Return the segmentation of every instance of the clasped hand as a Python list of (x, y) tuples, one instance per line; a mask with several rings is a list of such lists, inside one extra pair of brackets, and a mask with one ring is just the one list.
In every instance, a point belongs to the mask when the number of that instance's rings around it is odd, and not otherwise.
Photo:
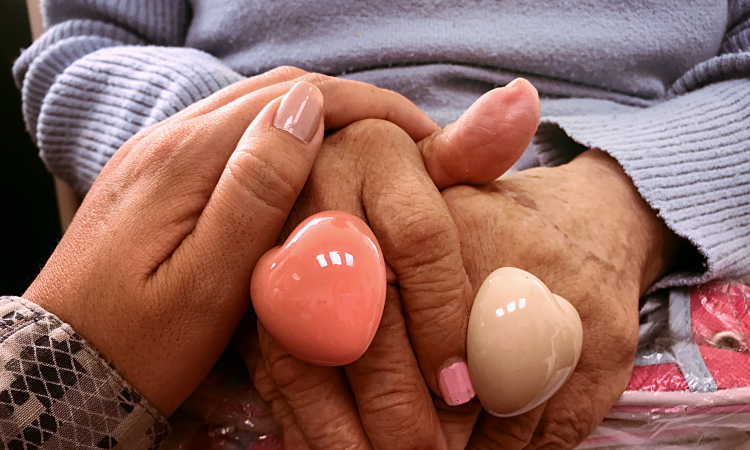
[[(361, 359), (343, 368), (317, 367), (288, 356), (248, 315), (234, 338), (262, 396), (270, 404), (288, 448), (572, 448), (589, 433), (626, 386), (636, 347), (638, 295), (670, 267), (677, 241), (643, 201), (617, 164), (601, 152), (588, 151), (566, 166), (514, 174), (493, 183), (521, 155), (535, 131), (539, 113), (536, 91), (524, 80), (486, 94), (459, 121), (442, 130), (402, 96), (363, 84), (282, 68), (236, 84), (133, 137), (108, 162), (52, 257), (24, 296), (69, 323), (162, 413), (169, 416), (207, 374), (247, 312), (250, 276), (257, 259), (309, 215), (324, 210), (346, 211), (366, 220), (378, 238), (392, 273), (382, 322), (371, 346)], [(576, 306), (584, 323), (584, 349), (577, 371), (560, 392), (545, 405), (515, 419), (498, 419), (485, 415), (467, 387), (443, 376), (464, 363), (467, 318), (476, 289), (486, 275), (501, 265), (529, 269)], [(325, 100), (324, 115), (308, 144), (271, 125), (282, 95), (301, 79), (317, 87)], [(324, 127), (337, 131), (324, 139)]]

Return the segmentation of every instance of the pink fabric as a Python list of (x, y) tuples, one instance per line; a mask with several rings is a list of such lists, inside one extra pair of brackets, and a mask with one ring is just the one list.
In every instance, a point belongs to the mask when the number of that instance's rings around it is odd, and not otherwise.
[(676, 364), (658, 364), (660, 365), (643, 366), (634, 368), (627, 390), (631, 391), (635, 390), (646, 391), (683, 391), (688, 389), (687, 384), (682, 374)]
[(704, 361), (716, 384), (718, 389), (722, 390), (725, 389), (740, 388), (750, 386), (750, 355), (734, 352), (734, 351), (705, 346), (700, 346), (699, 348)]

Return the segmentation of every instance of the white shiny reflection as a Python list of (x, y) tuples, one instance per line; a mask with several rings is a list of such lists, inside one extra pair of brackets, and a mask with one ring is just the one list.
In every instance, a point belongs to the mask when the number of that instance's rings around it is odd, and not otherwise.
[(345, 253), (345, 258), (347, 267), (348, 266), (353, 266), (353, 255), (349, 254), (350, 253)]
[[(301, 104), (294, 118), (293, 123), (295, 124), (298, 122), (301, 115), (305, 108), (306, 104), (308, 101), (310, 97), (309, 93), (308, 95), (305, 99)], [(310, 88), (309, 91), (312, 91), (312, 88)]]
[(526, 305), (526, 299), (524, 298), (520, 298), (519, 301), (519, 309), (521, 309), (525, 307)]
[(300, 281), (301, 277), (296, 273), (293, 273), (292, 278), (296, 281)]
[(321, 268), (326, 267), (328, 264), (323, 254), (320, 254), (316, 256)]
[(506, 306), (507, 310), (509, 313), (515, 311), (516, 307), (515, 300), (514, 302), (508, 303)]
[(292, 240), (285, 244), (286, 247), (288, 247), (299, 239), (300, 235), (301, 237), (305, 232), (307, 230), (311, 227), (320, 222), (324, 220), (326, 220), (326, 218), (317, 218), (312, 220), (307, 224), (298, 232), (296, 233), (292, 239)]
[(341, 259), (339, 254), (338, 251), (333, 251), (328, 253), (331, 259), (333, 265), (341, 265)]
[(495, 312), (495, 313), (498, 317), (502, 317), (505, 313), (503, 309), (502, 308), (498, 308)]

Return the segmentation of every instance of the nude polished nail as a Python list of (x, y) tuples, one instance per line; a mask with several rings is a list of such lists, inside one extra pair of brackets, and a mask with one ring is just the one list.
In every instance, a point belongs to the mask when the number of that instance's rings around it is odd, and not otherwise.
[(470, 377), (467, 363), (460, 361), (452, 364), (442, 369), (439, 374), (439, 386), (444, 401), (449, 405), (454, 406), (463, 404), (468, 402), (475, 396), (475, 392)]
[(276, 128), (286, 131), (296, 138), (305, 143), (308, 144), (315, 134), (319, 126), (323, 108), (323, 96), (319, 89), (310, 83), (302, 81), (297, 83), (284, 97), (278, 109), (275, 117), (273, 123)]

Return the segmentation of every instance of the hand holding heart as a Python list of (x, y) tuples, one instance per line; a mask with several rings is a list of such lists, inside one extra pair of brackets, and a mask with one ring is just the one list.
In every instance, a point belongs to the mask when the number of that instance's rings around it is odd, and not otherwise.
[[(585, 330), (581, 361), (571, 378), (551, 401), (517, 417), (502, 419), (480, 414), (478, 402), (452, 408), (434, 394), (438, 425), (419, 371), (416, 336), (420, 330), (430, 329), (432, 349), (438, 354), (452, 335), (436, 321), (458, 315), (447, 300), (440, 309), (425, 301), (402, 305), (398, 290), (389, 286), (382, 323), (369, 350), (359, 360), (341, 370), (310, 365), (289, 356), (261, 329), (262, 362), (249, 358), (249, 367), (255, 367), (256, 386), (272, 407), (290, 448), (323, 448), (336, 444), (378, 448), (424, 445), (440, 448), (572, 448), (590, 432), (627, 384), (637, 332), (637, 300), (641, 292), (670, 267), (679, 242), (639, 196), (620, 166), (601, 152), (588, 151), (568, 165), (553, 169), (539, 169), (509, 176), (483, 189), (456, 187), (443, 191), (452, 217), (456, 222), (464, 266), (475, 292), (484, 278), (497, 267), (516, 266), (538, 274), (553, 290), (569, 299), (580, 310)], [(314, 169), (285, 229), (287, 234), (306, 216), (327, 209), (347, 211), (367, 219), (382, 243), (385, 256), (399, 274), (401, 295), (418, 294), (420, 288), (434, 296), (449, 290), (456, 299), (462, 296), (450, 279), (450, 264), (431, 266), (439, 282), (412, 285), (408, 264), (399, 267), (399, 256), (419, 266), (450, 259), (450, 230), (440, 227), (438, 209), (411, 190), (395, 189), (390, 177), (403, 181), (399, 186), (420, 186), (419, 182), (392, 168), (417, 163), (405, 156), (412, 152), (408, 139), (396, 139), (399, 132), (381, 124), (357, 123), (333, 135), (325, 142), (318, 161), (325, 170)], [(384, 239), (386, 218), (430, 224), (415, 228), (413, 222), (402, 223), (401, 229), (422, 231), (415, 240), (393, 233), (394, 241)], [(354, 143), (365, 146), (375, 141), (384, 167), (367, 158), (364, 150), (346, 158)], [(351, 189), (328, 189), (330, 180), (339, 177), (351, 182)], [(387, 199), (396, 199), (402, 211), (389, 210)], [(357, 163), (370, 169), (359, 182)], [(419, 253), (429, 252), (425, 261), (414, 261)], [(433, 314), (419, 319), (420, 308)], [(595, 193), (611, 193), (606, 201)], [(627, 242), (619, 239), (623, 232), (631, 238)]]
[[(324, 136), (323, 122), (334, 129), (367, 118), (387, 118), (405, 129), (411, 139), (420, 139), (433, 133), (438, 127), (411, 103), (399, 95), (361, 83), (335, 79), (288, 68), (283, 68), (236, 84), (131, 138), (109, 161), (85, 199), (59, 246), (23, 296), (63, 319), (97, 349), (159, 411), (168, 416), (197, 387), (223, 351), (247, 309), (251, 272), (257, 260), (274, 244), (309, 173)], [(303, 108), (280, 128), (275, 125), (282, 97), (301, 79), (309, 102), (290, 103), (287, 108)], [(324, 97), (326, 102), (321, 116), (316, 116)], [(299, 116), (308, 123), (296, 122)]]
[[(66, 321), (163, 414), (168, 416), (194, 390), (220, 355), (247, 309), (251, 270), (259, 258), (272, 247), (308, 175), (323, 138), (323, 123), (333, 130), (367, 118), (388, 119), (409, 144), (435, 133), (444, 136), (426, 149), (427, 172), (443, 187), (456, 182), (484, 182), (503, 167), (486, 163), (496, 159), (493, 147), (475, 153), (472, 149), (444, 145), (445, 139), (463, 134), (460, 128), (443, 132), (415, 106), (397, 94), (361, 83), (327, 77), (289, 68), (283, 68), (238, 83), (137, 134), (118, 151), (99, 176), (58, 247), (24, 296)], [(304, 86), (311, 104), (325, 100), (322, 118), (303, 112), (309, 123), (298, 129), (295, 114), (280, 122), (275, 117), (284, 96), (300, 79), (318, 87), (319, 93), (309, 84)], [(455, 173), (453, 159), (472, 161), (472, 168)], [(520, 98), (534, 90), (525, 82)], [(375, 398), (368, 406), (374, 410), (382, 407)], [(533, 133), (534, 122), (519, 135)], [(421, 182), (435, 189), (428, 176)], [(333, 193), (347, 187), (333, 185)], [(517, 154), (526, 145), (510, 149)], [(420, 392), (429, 402), (429, 391)]]
[[(296, 226), (313, 214), (329, 210), (344, 211), (366, 220), (383, 248), (384, 257), (398, 278), (399, 287), (388, 285), (382, 319), (371, 345), (362, 357), (341, 369), (310, 364), (289, 355), (262, 327), (257, 330), (260, 346), (252, 342), (256, 326), (251, 320), (236, 337), (258, 389), (271, 408), (283, 432), (287, 448), (353, 448), (447, 447), (448, 441), (441, 428), (430, 391), (444, 396), (439, 373), (464, 375), (451, 367), (465, 362), (468, 313), (473, 294), (461, 259), (458, 233), (432, 178), (423, 159), (441, 154), (448, 161), (465, 153), (476, 160), (475, 148), (456, 148), (455, 143), (477, 144), (483, 153), (495, 154), (496, 166), (506, 170), (528, 144), (538, 120), (538, 103), (534, 89), (522, 81), (512, 89), (497, 89), (479, 100), (457, 123), (417, 144), (399, 128), (382, 121), (362, 121), (338, 131), (325, 140), (312, 171), (278, 242), (283, 245)], [(458, 404), (469, 400), (474, 394), (456, 388), (455, 382), (448, 391), (448, 401)], [(464, 168), (453, 176), (466, 176)], [(465, 167), (470, 175), (478, 169)], [(263, 355), (251, 351), (261, 349)]]

